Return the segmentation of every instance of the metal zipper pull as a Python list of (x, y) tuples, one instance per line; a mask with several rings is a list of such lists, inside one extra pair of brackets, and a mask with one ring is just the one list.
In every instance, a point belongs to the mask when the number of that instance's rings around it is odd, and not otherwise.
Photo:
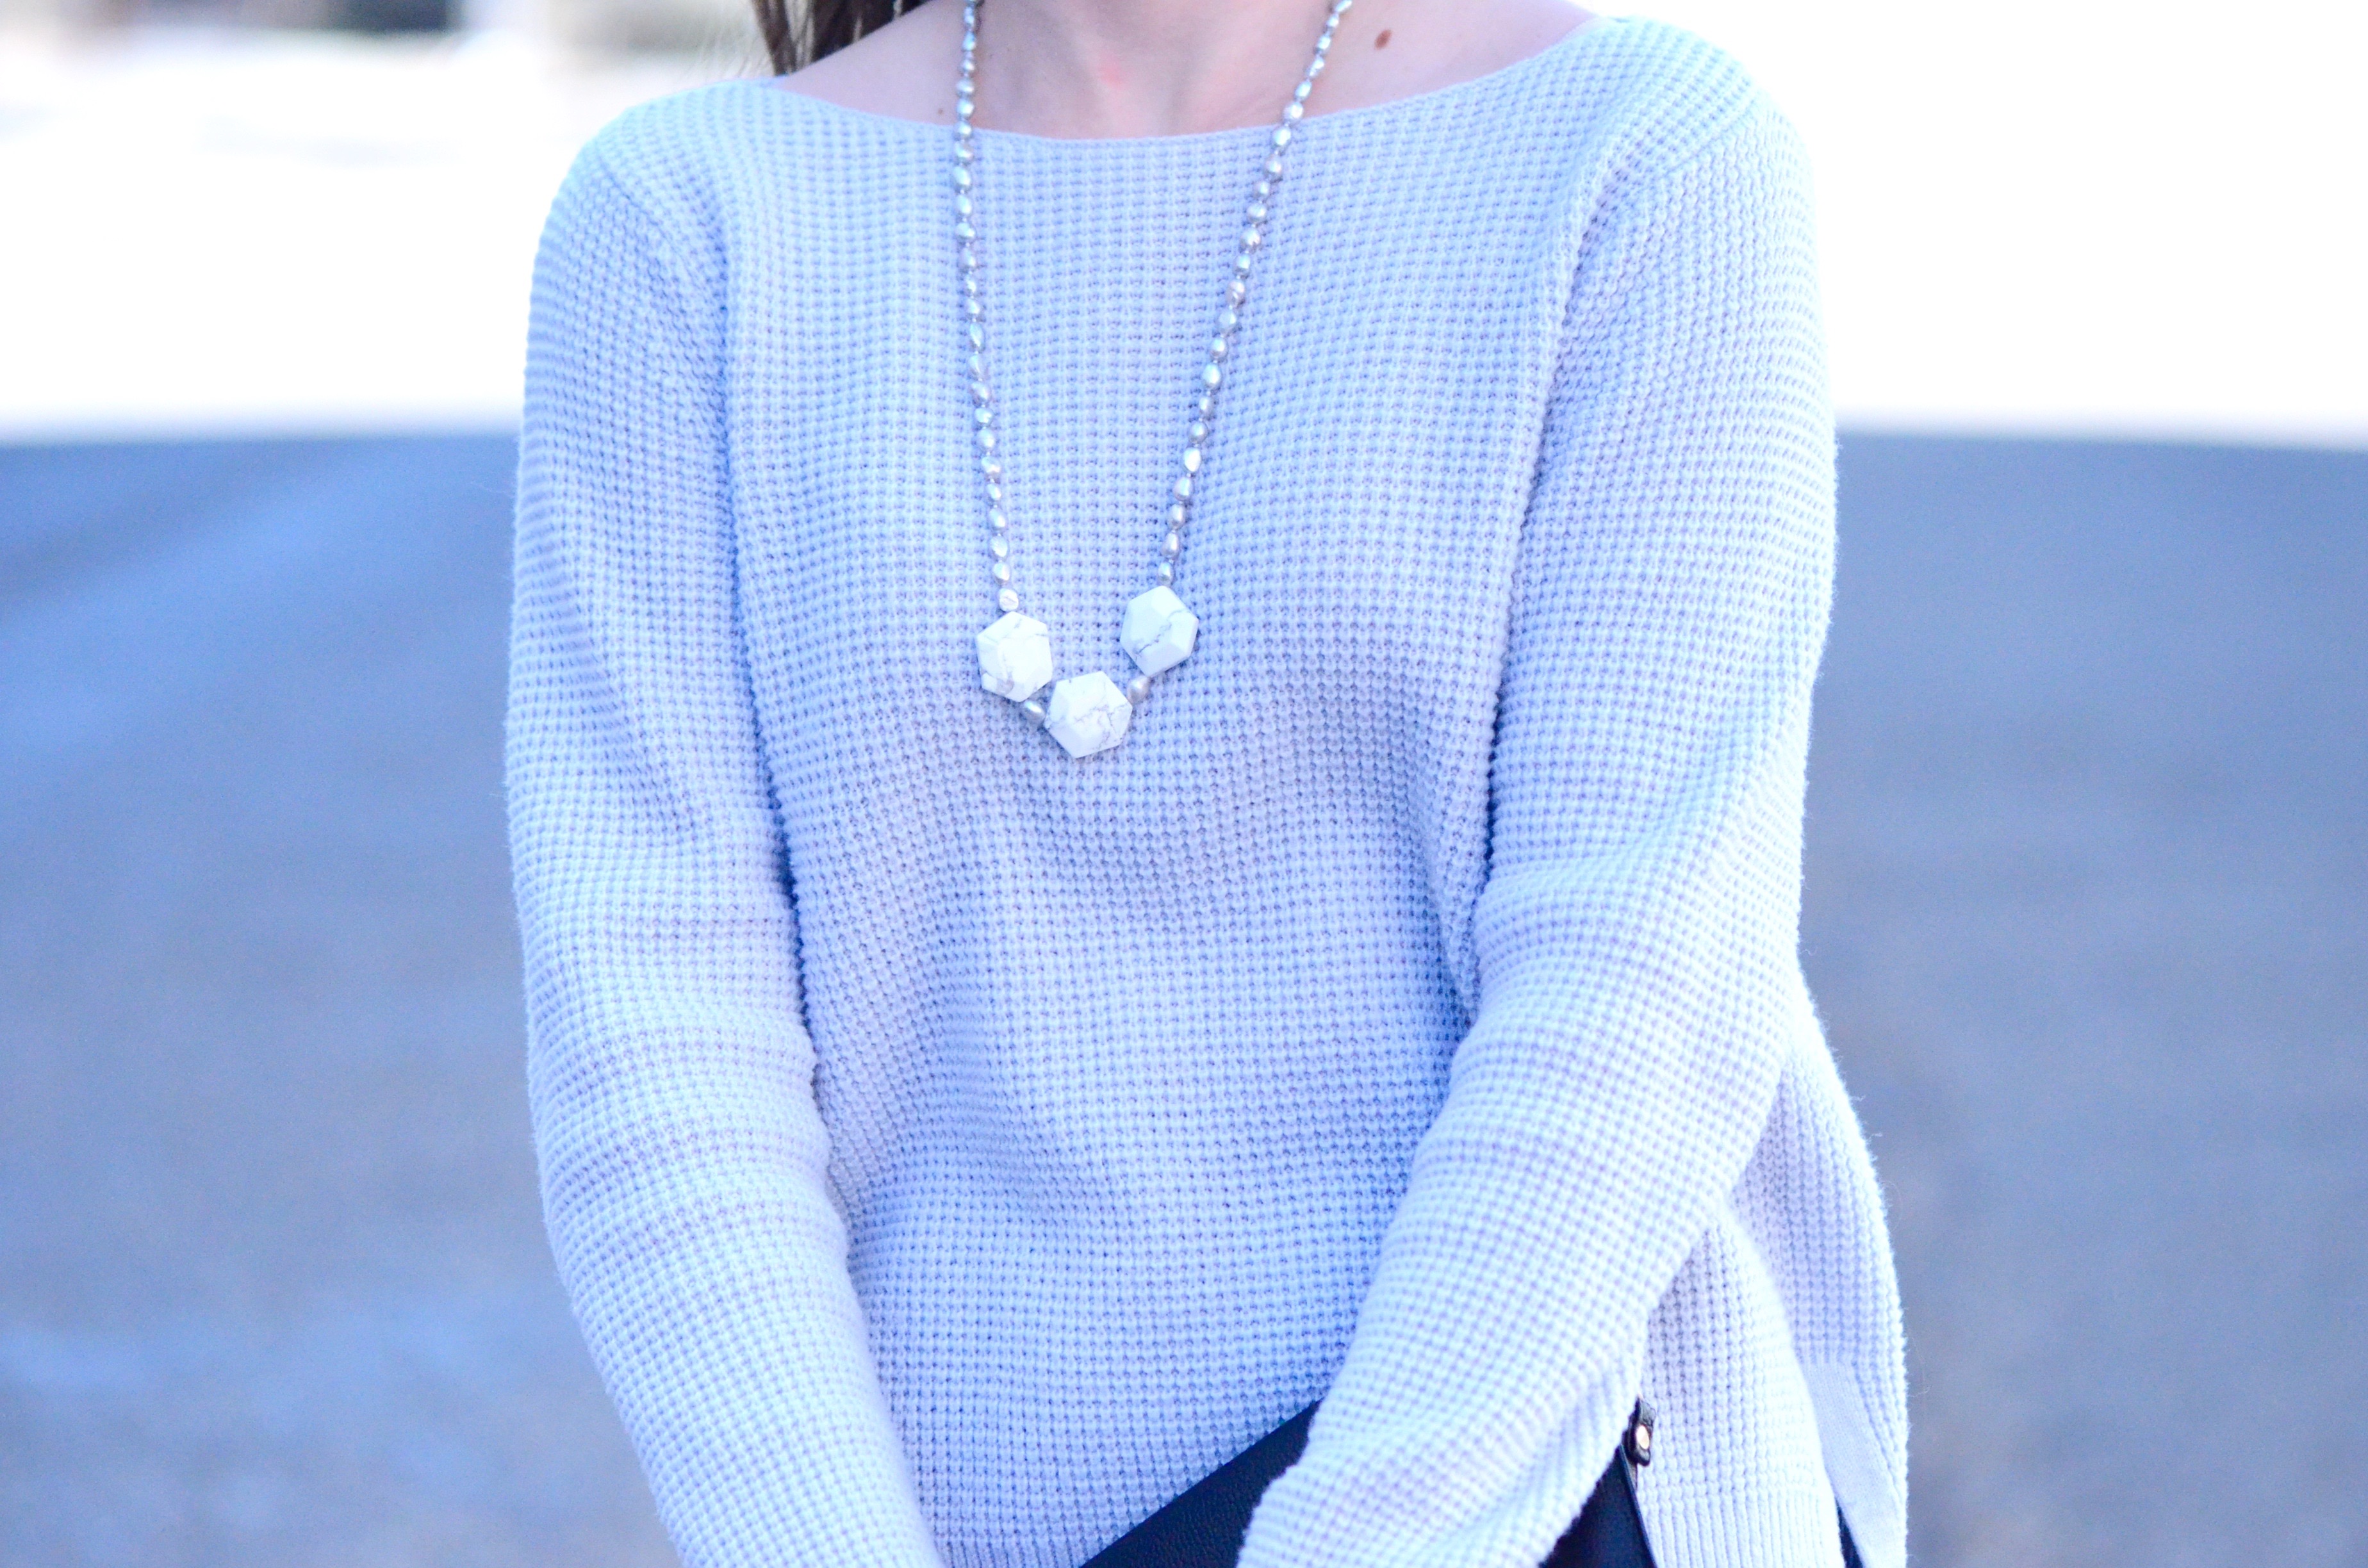
[(1636, 1403), (1622, 1439), (1622, 1450), (1632, 1465), (1641, 1467), (1649, 1465), (1652, 1458), (1656, 1413), (1653, 1406), (1640, 1397)]

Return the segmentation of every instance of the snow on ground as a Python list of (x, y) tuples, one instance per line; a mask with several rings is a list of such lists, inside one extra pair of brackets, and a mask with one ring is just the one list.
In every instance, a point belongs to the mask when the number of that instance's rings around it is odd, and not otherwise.
[[(1837, 398), (1854, 425), (1907, 429), (2060, 431), (2367, 444), (2368, 102), (2342, 75), (2368, 52), (2368, 21), (2357, 7), (2277, 0), (2247, 10), (2078, 0), (2029, 17), (1851, 0), (1661, 0), (1655, 13), (1715, 38), (1741, 55), (1801, 123), (1817, 162)], [(505, 426), (515, 419), (531, 249), (542, 212), (575, 146), (618, 108), (718, 73), (691, 61), (586, 63), (519, 33), (492, 30), (453, 40), (390, 41), (279, 34), (128, 34), (75, 42), (17, 32), (0, 44), (0, 438)]]

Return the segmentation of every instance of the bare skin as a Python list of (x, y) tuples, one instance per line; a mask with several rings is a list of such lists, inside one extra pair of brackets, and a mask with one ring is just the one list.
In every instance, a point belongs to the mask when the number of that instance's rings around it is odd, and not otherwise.
[[(982, 0), (974, 123), (984, 128), (1064, 138), (1121, 138), (1188, 134), (1269, 123), (1299, 78), (1326, 8), (1326, 0)], [(1598, 18), (1565, 0), (1359, 0), (1342, 20), (1327, 67), (1307, 106), (1310, 116), (1394, 101), (1462, 82), (1528, 58)], [(780, 86), (855, 109), (933, 124), (950, 124), (962, 23), (961, 0), (928, 0), (855, 44), (780, 81)]]

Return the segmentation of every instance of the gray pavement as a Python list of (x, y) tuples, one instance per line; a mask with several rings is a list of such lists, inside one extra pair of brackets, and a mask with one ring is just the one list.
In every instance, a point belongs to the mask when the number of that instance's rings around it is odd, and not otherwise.
[[(667, 1550), (549, 1274), (528, 1151), (497, 778), (509, 444), (455, 438), (0, 450), (0, 1565), (242, 1566), (663, 1564)], [(1917, 1412), (1914, 1554), (1931, 1568), (2368, 1564), (2368, 456), (1869, 438), (1846, 440), (1842, 587), (1815, 752), (1805, 944), (1811, 975), (1891, 1195), (1909, 1313)]]

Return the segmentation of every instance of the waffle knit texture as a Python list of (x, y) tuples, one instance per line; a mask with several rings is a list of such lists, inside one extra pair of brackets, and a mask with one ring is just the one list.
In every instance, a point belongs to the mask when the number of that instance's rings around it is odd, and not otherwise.
[[(683, 1559), (696, 1568), (1053, 1568), (1080, 1562), (1309, 1401), (1326, 1396), (1304, 1459), (1265, 1494), (1243, 1554), (1246, 1568), (1523, 1568), (1543, 1559), (1602, 1471), (1640, 1391), (1662, 1417), (1641, 1506), (1663, 1568), (1833, 1568), (1838, 1495), (1872, 1568), (1902, 1562), (1906, 1430), (1896, 1295), (1876, 1183), (1795, 956), (1804, 750), (1830, 588), (1833, 470), (1804, 171), (1796, 136), (1726, 58), (1672, 28), (1607, 21), (1493, 74), (1409, 100), (1310, 118), (1292, 150), (1220, 404), (1178, 586), (1203, 630), (1114, 751), (1076, 762), (979, 682), (972, 638), (994, 615), (951, 229), (948, 131), (734, 81), (632, 110), (586, 150), (555, 201), (538, 264), (520, 474), (509, 788), (528, 976), (531, 1096), (550, 1233), (572, 1302)], [(1067, 674), (1130, 671), (1115, 629), (1149, 562), (1263, 128), (1083, 142), (983, 131), (977, 202), (1019, 585)]]

